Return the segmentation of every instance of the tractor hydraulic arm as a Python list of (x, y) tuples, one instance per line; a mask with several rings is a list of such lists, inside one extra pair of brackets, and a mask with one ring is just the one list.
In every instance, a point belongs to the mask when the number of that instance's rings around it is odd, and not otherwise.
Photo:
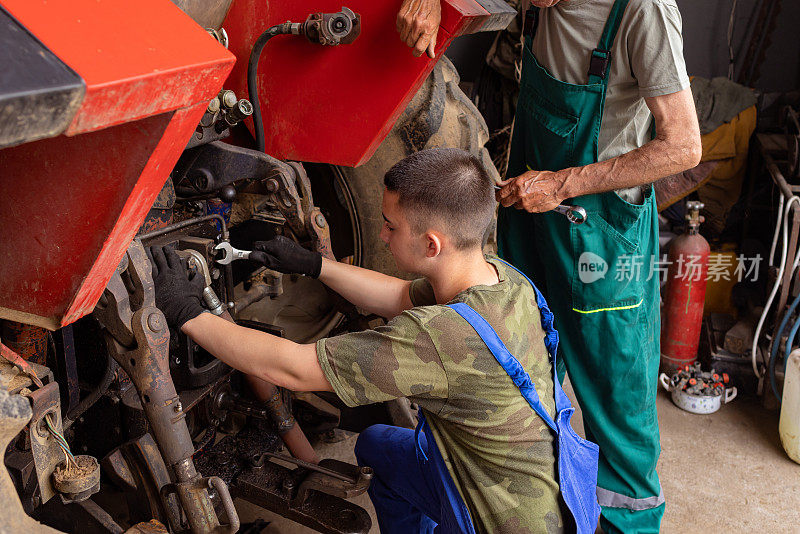
[[(172, 469), (176, 482), (161, 487), (161, 497), (167, 510), (173, 509), (166, 504), (171, 495), (176, 495), (189, 525), (183, 525), (178, 514), (172, 514), (169, 520), (174, 531), (182, 531), (188, 528), (194, 533), (232, 533), (238, 531), (239, 521), (226, 485), (219, 477), (203, 477), (196, 471), (192, 458), (194, 450), (181, 403), (170, 375), (169, 364), (169, 330), (162, 312), (155, 307), (154, 290), (150, 265), (140, 241), (134, 240), (113, 276), (96, 309), (95, 316), (106, 329), (106, 339), (108, 350), (129, 376), (137, 391), (148, 422), (165, 463)], [(209, 489), (216, 490), (226, 511), (228, 524), (221, 525), (209, 496)]]

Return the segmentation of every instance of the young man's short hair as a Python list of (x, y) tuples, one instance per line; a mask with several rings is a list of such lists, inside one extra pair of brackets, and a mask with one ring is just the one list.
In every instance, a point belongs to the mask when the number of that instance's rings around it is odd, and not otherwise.
[(397, 163), (385, 173), (384, 182), (386, 189), (398, 194), (399, 202), (413, 230), (421, 234), (430, 227), (432, 221), (450, 236), (458, 250), (482, 245), (484, 235), (492, 221), (496, 206), (492, 179), (479, 159), (466, 151), (453, 148), (435, 148), (420, 151), (410, 155)]

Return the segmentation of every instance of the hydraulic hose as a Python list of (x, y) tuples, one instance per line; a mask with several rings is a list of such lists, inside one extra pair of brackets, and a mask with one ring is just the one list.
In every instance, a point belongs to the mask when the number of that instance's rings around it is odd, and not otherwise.
[(261, 34), (254, 44), (249, 58), (247, 74), (247, 80), (249, 97), (250, 101), (253, 106), (253, 118), (257, 149), (263, 153), (265, 150), (265, 140), (263, 128), (263, 123), (258, 95), (257, 80), (258, 65), (262, 51), (269, 40), (276, 35), (297, 33), (293, 31), (292, 26), (298, 26), (300, 25), (287, 22), (270, 27)]
[[(773, 391), (777, 394), (777, 389), (774, 377), (774, 370), (775, 362), (780, 345), (780, 340), (786, 326), (794, 311), (800, 303), (800, 293), (794, 300), (784, 315), (782, 320), (776, 333), (771, 348), (768, 363), (769, 374)], [(796, 331), (796, 326), (800, 323), (800, 319), (794, 323), (792, 328)], [(794, 335), (789, 337), (793, 339)]]
[(116, 378), (119, 367), (118, 363), (110, 356), (108, 356), (104, 374), (99, 383), (92, 391), (92, 392), (79, 402), (73, 409), (68, 411), (63, 420), (63, 429), (66, 430), (82, 415), (103, 395), (107, 392), (113, 381)]

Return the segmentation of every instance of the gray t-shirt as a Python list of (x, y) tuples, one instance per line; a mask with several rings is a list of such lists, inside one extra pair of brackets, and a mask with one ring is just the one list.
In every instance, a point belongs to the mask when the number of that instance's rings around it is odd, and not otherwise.
[[(598, 140), (598, 159), (602, 161), (624, 154), (647, 143), (651, 137), (652, 116), (644, 101), (644, 97), (660, 96), (680, 91), (690, 86), (683, 55), (682, 20), (675, 0), (630, 0), (623, 17), (611, 51), (611, 68), (602, 122)], [(553, 7), (541, 9), (539, 22), (532, 49), (537, 61), (559, 80), (574, 84), (588, 84), (588, 71), (591, 52), (598, 44), (614, 0), (563, 0)], [(642, 202), (639, 188), (617, 191), (621, 196), (631, 202)]]

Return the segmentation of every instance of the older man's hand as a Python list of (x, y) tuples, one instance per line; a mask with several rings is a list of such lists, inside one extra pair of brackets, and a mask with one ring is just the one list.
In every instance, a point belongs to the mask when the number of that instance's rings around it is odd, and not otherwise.
[(548, 212), (558, 206), (566, 198), (563, 192), (567, 174), (562, 171), (558, 172), (530, 170), (517, 177), (500, 182), (501, 189), (496, 192), (496, 198), (503, 207), (513, 206), (518, 209), (523, 209), (532, 213)]
[(416, 58), (426, 52), (430, 58), (434, 58), (437, 34), (441, 18), (441, 9), (440, 0), (404, 0), (397, 15), (396, 27), (402, 41), (414, 49), (412, 53)]

